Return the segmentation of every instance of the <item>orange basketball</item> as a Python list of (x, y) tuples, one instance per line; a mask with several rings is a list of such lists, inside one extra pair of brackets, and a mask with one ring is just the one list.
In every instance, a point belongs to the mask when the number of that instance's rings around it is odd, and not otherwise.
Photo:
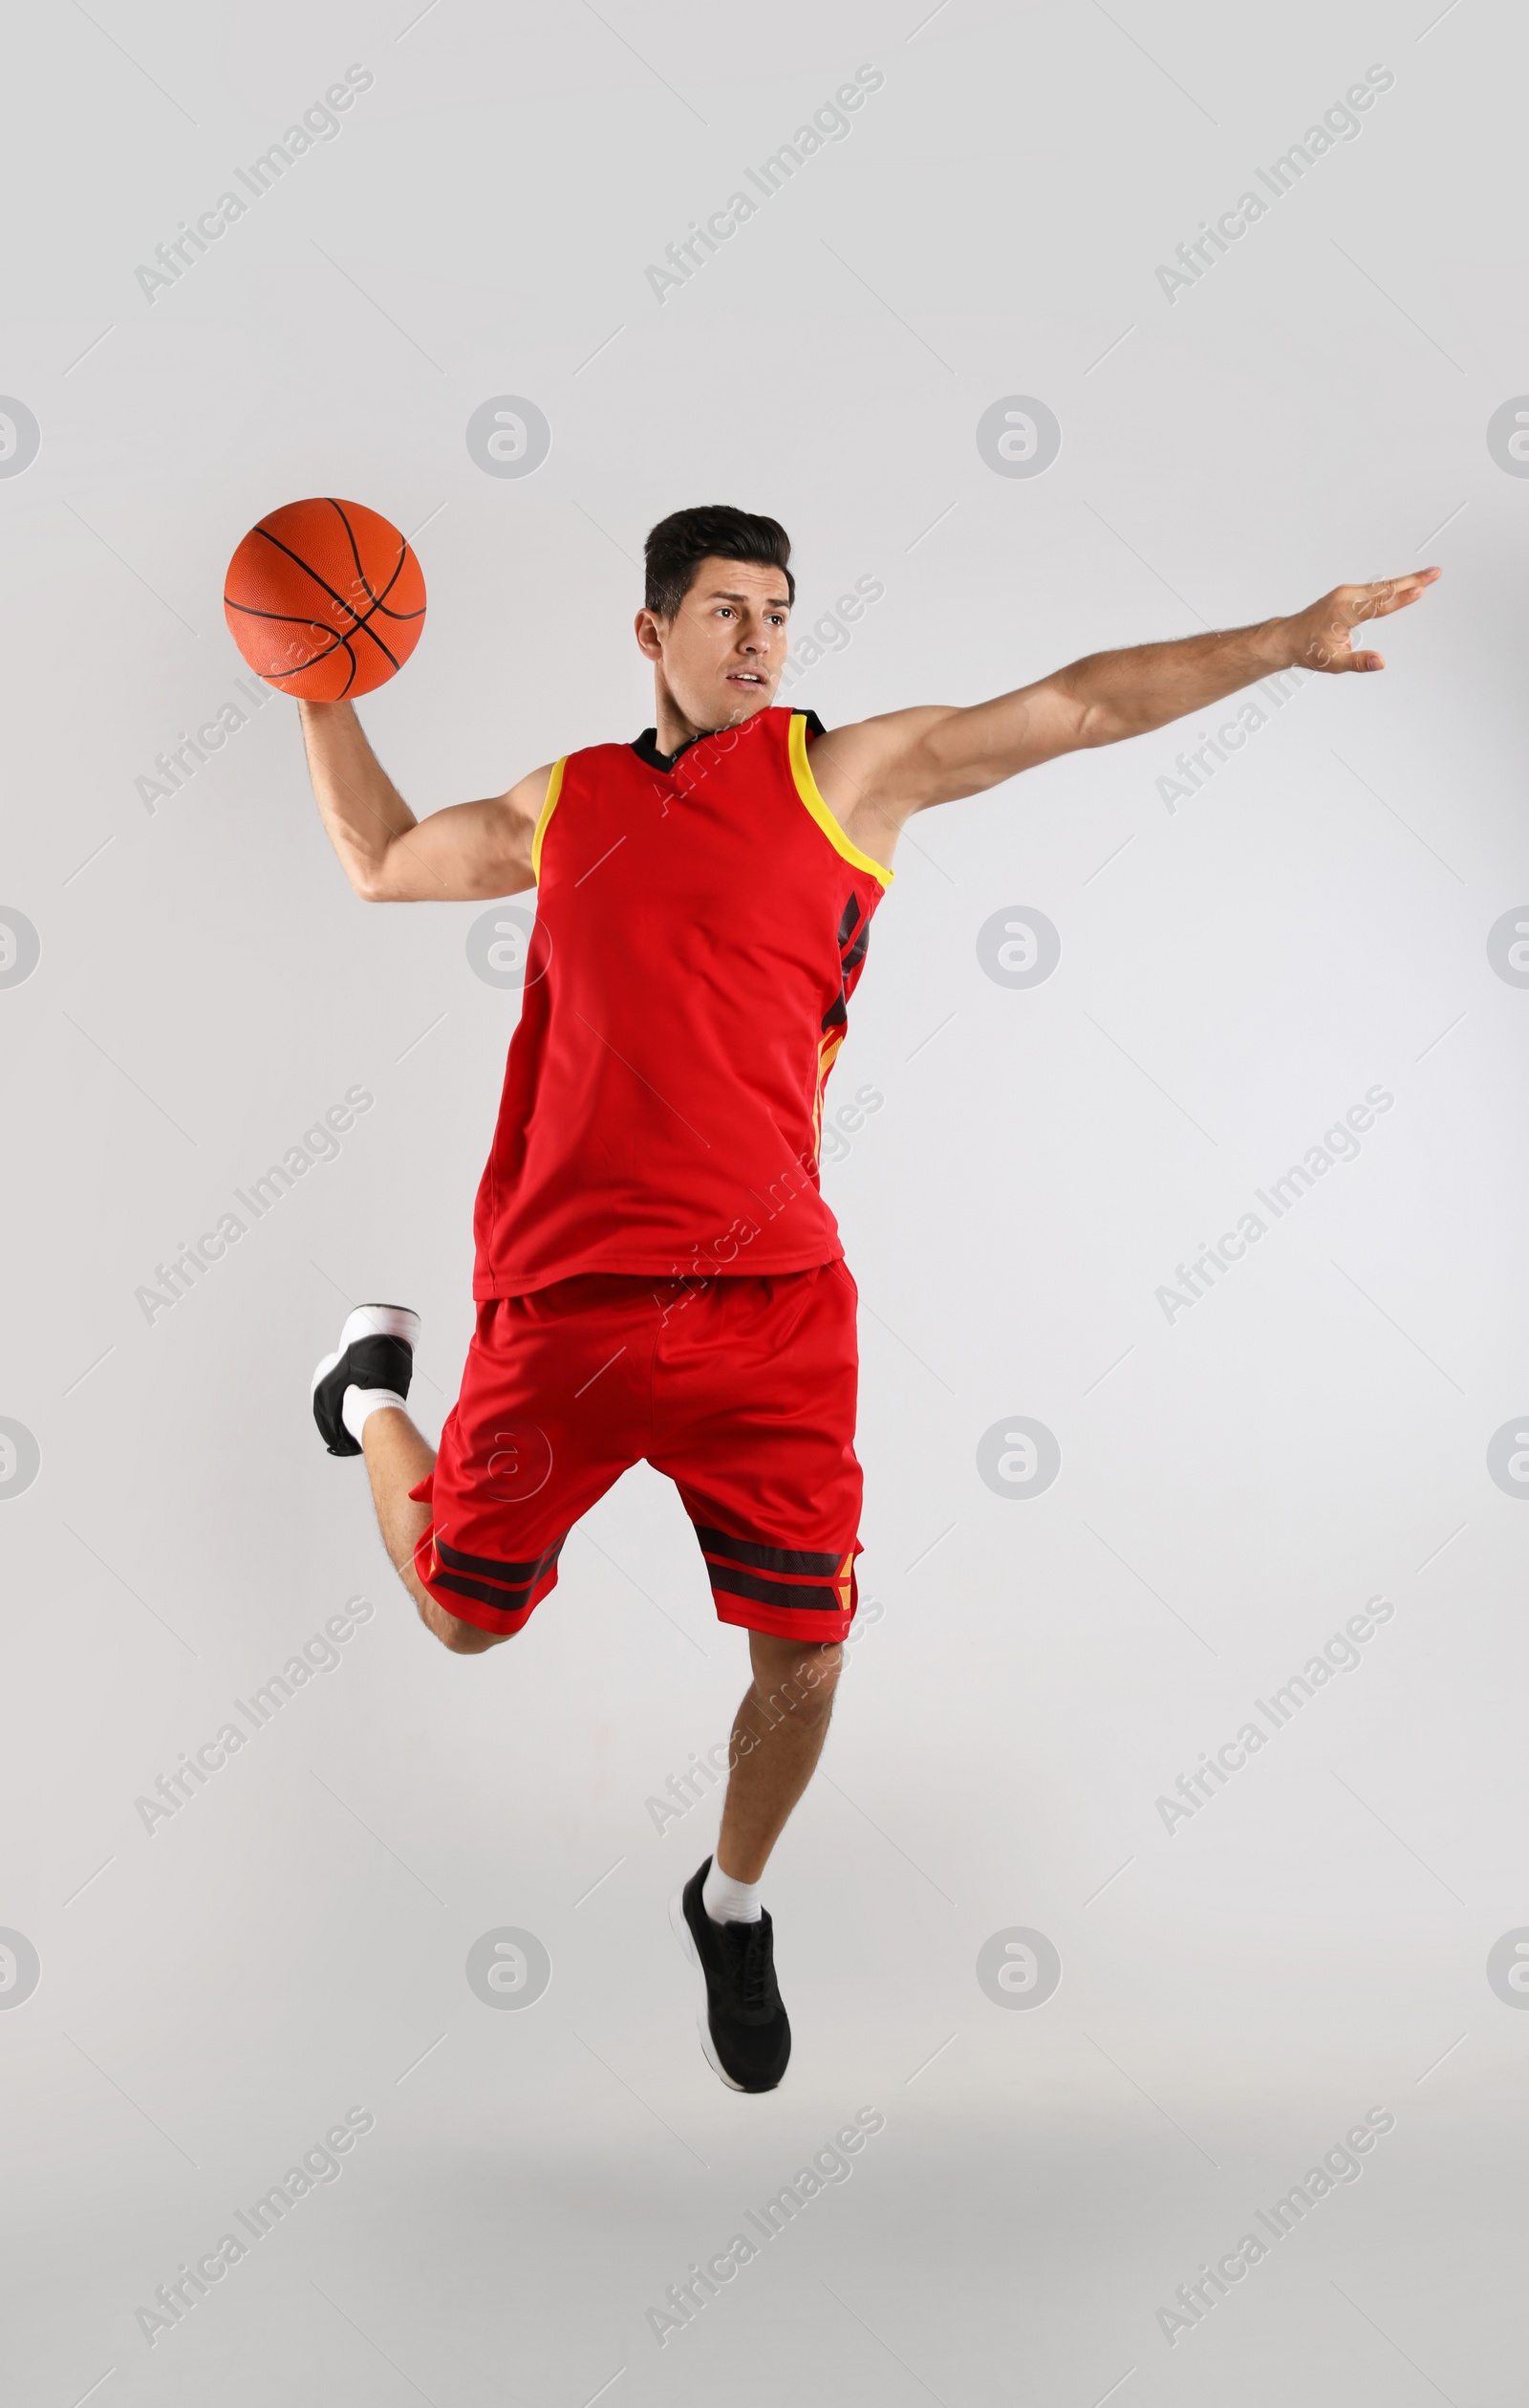
[(426, 600), (422, 572), (406, 539), (388, 520), (363, 506), (326, 497), (298, 501), (271, 511), (241, 540), (228, 565), (224, 599), (228, 626), (247, 662), (278, 690), (307, 699), (329, 701), (360, 696), (389, 681), (409, 658), (422, 630)]

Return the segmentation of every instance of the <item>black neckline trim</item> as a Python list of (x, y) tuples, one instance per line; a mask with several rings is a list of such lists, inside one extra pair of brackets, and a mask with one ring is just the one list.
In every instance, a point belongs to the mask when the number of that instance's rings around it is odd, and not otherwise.
[[(666, 755), (657, 749), (656, 727), (643, 729), (640, 736), (631, 744), (630, 748), (644, 764), (665, 773), (670, 772), (683, 753), (695, 744), (704, 740), (704, 733), (687, 740), (672, 754)], [(809, 741), (827, 732), (817, 714), (812, 709), (803, 709), (794, 713), (803, 717), (807, 724), (807, 733)]]

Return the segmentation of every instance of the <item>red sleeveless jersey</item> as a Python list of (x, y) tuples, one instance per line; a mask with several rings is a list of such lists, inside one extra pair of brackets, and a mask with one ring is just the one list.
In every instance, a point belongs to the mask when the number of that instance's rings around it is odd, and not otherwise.
[(510, 1297), (589, 1271), (678, 1277), (792, 1272), (843, 1257), (836, 1223), (819, 1189), (818, 1161), (824, 1084), (846, 1033), (847, 1005), (865, 961), (871, 918), (893, 875), (851, 844), (819, 794), (808, 762), (809, 715), (777, 707), (694, 741), (669, 762), (654, 748), (609, 743), (572, 753), (554, 766), (532, 848), (539, 900), (520, 1021), (511, 1041), (499, 1117), (475, 1211), (476, 1298)]

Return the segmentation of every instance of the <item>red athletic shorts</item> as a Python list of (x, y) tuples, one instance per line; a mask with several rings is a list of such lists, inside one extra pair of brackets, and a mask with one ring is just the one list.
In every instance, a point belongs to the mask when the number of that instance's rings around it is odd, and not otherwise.
[(458, 1399), (443, 1427), (435, 1469), (411, 1494), (434, 1512), (414, 1554), (418, 1576), (446, 1612), (489, 1633), (515, 1633), (557, 1581), (557, 1558), (571, 1527), (639, 1459), (672, 1478), (696, 1529), (720, 1618), (784, 1638), (833, 1642), (847, 1636), (854, 1614), (862, 1475), (853, 1448), (857, 1379), (854, 1284), (842, 1261), (793, 1273), (677, 1281), (602, 1273), (579, 1275), (522, 1296), (482, 1301)]

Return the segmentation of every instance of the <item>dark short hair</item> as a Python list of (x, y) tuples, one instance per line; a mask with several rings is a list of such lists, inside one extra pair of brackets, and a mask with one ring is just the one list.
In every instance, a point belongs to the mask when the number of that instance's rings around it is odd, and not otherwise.
[(788, 599), (794, 602), (795, 583), (789, 567), (790, 540), (778, 521), (725, 506), (700, 506), (674, 512), (652, 529), (645, 541), (645, 606), (661, 618), (674, 618), (701, 560), (711, 555), (775, 568), (785, 575)]

